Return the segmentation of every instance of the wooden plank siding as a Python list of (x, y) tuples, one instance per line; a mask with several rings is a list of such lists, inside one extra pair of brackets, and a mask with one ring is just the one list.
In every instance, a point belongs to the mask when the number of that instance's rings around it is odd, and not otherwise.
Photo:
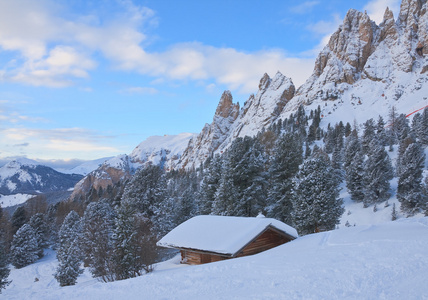
[(280, 231), (279, 231), (272, 227), (268, 227), (252, 240), (233, 256), (234, 257), (230, 256), (207, 252), (202, 250), (186, 249), (181, 249), (181, 262), (186, 264), (195, 265), (224, 260), (236, 257), (241, 257), (256, 254), (278, 246), (290, 241), (294, 239), (294, 237), (287, 235)]
[(245, 246), (241, 251), (239, 251), (236, 257), (240, 257), (245, 256), (256, 254), (278, 246), (290, 241), (295, 238), (285, 236), (272, 228), (268, 228), (252, 241)]

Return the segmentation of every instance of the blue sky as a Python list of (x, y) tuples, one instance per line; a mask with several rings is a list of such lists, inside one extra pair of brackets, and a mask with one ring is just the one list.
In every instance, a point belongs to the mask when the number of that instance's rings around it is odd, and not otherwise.
[(322, 0), (300, 1), (276, 0), (224, 0), (210, 1), (182, 0), (105, 0), (101, 1), (77, 0), (62, 1), (38, 0), (0, 0), (0, 160), (17, 156), (72, 164), (79, 160), (88, 160), (130, 152), (142, 141), (152, 135), (177, 134), (183, 132), (200, 132), (205, 123), (210, 123), (223, 90), (231, 90), (235, 101), (242, 104), (253, 93), (257, 92), (258, 82), (265, 72), (272, 76), (278, 71), (291, 78), (298, 87), (311, 74), (316, 56), (342, 21), (349, 8), (366, 11), (379, 23), (387, 5), (397, 14), (400, 0)]

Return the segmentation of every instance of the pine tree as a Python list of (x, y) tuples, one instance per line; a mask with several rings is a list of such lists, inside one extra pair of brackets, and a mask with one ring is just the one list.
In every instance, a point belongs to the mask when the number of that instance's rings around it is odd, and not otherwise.
[(369, 154), (370, 150), (370, 145), (375, 138), (375, 127), (374, 120), (372, 119), (368, 119), (364, 124), (364, 129), (361, 141), (362, 150), (364, 154)]
[(43, 249), (47, 247), (47, 238), (48, 228), (45, 219), (45, 215), (41, 213), (37, 213), (31, 217), (29, 221), (29, 225), (34, 229), (40, 250), (38, 254), (39, 258), (43, 257)]
[(364, 156), (362, 152), (361, 145), (356, 131), (354, 130), (347, 139), (344, 153), (344, 168), (345, 172), (346, 186), (350, 195), (352, 200), (359, 202), (363, 201), (364, 197), (364, 191), (365, 187), (363, 177), (364, 179)]
[(390, 197), (390, 185), (389, 181), (393, 178), (393, 170), (390, 158), (384, 148), (374, 139), (370, 145), (369, 155), (364, 164), (364, 178), (365, 190), (363, 202), (365, 207), (367, 207), (372, 204), (382, 202), (386, 200)]
[(113, 237), (114, 243), (114, 253), (113, 257), (115, 265), (115, 277), (119, 280), (136, 277), (143, 274), (143, 271), (147, 272), (151, 270), (151, 265), (154, 263), (156, 256), (155, 236), (150, 229), (149, 219), (145, 218), (142, 214), (138, 213), (133, 205), (127, 201), (123, 201), (118, 211), (116, 221), (116, 226)]
[(336, 177), (331, 175), (333, 172), (328, 156), (320, 151), (316, 151), (312, 157), (304, 162), (297, 175), (295, 190), (295, 197), (293, 197), (293, 215), (294, 226), (296, 226), (300, 234), (307, 234), (325, 230), (332, 230), (339, 223), (339, 219), (344, 211), (342, 207), (343, 201), (339, 196), (339, 183)]
[(13, 238), (11, 249), (11, 263), (18, 269), (24, 267), (33, 263), (38, 259), (39, 247), (37, 241), (36, 235), (33, 228), (28, 224), (24, 224), (16, 233)]
[(214, 200), (215, 199), (215, 195), (219, 187), (220, 182), (221, 174), (222, 163), (220, 155), (216, 154), (212, 159), (209, 164), (204, 173), (200, 191), (200, 199), (198, 207), (198, 214), (205, 215), (211, 214)]
[(11, 281), (7, 280), (10, 273), (8, 257), (3, 240), (1, 238), (0, 240), (0, 293), (1, 295), (1, 290), (6, 288), (10, 283)]
[(122, 201), (127, 200), (131, 203), (136, 206), (137, 212), (141, 213), (150, 220), (154, 227), (155, 232), (160, 235), (164, 234), (171, 228), (166, 228), (165, 226), (168, 222), (167, 218), (171, 216), (165, 216), (165, 212), (162, 210), (162, 206), (165, 204), (166, 198), (167, 185), (165, 175), (162, 169), (157, 166), (149, 166), (139, 169), (132, 178), (130, 182), (126, 186), (122, 197)]
[(264, 177), (263, 171), (265, 162), (264, 160), (262, 147), (257, 138), (253, 138), (247, 137), (235, 139), (223, 158), (222, 173), (219, 183), (219, 187), (216, 192), (215, 199), (213, 203), (212, 213), (219, 215), (250, 216), (256, 216), (258, 212), (264, 205), (265, 196)]
[(390, 146), (391, 145), (395, 144), (398, 140), (398, 128), (399, 124), (397, 124), (397, 120), (398, 116), (397, 109), (396, 110), (395, 106), (392, 106), (389, 112), (388, 119), (388, 126), (387, 137), (389, 141)]
[(240, 216), (254, 217), (266, 206), (265, 201), (266, 197), (265, 184), (265, 176), (264, 172), (265, 160), (262, 147), (258, 140), (250, 137), (245, 137), (243, 140), (243, 151), (235, 170), (237, 176), (235, 176), (235, 184), (238, 188), (238, 199), (234, 204), (233, 215)]
[(12, 222), (13, 234), (15, 234), (27, 221), (27, 215), (26, 210), (24, 206), (21, 206), (17, 208), (12, 215), (11, 222)]
[(92, 274), (94, 278), (100, 278), (103, 282), (114, 281), (115, 279), (114, 271), (115, 265), (113, 259), (113, 250), (114, 250), (112, 237), (114, 230), (114, 225), (115, 213), (111, 206), (105, 198), (98, 201), (90, 203), (86, 209), (82, 221), (82, 242), (81, 246), (85, 257), (85, 261), (89, 266)]
[(299, 169), (300, 164), (303, 162), (302, 143), (298, 135), (290, 133), (287, 133), (279, 138), (276, 144), (273, 158), (272, 158), (269, 171), (269, 176), (268, 201), (267, 216), (280, 220), (291, 225), (292, 221), (291, 219), (292, 205), (291, 199), (293, 192), (293, 185), (292, 181)]
[(79, 275), (83, 273), (83, 270), (80, 266), (82, 262), (82, 255), (80, 247), (80, 242), (82, 231), (82, 229), (79, 215), (75, 211), (71, 211), (64, 220), (59, 232), (59, 238), (57, 256), (59, 263), (57, 270), (54, 276), (60, 284), (60, 286), (67, 286), (75, 284)]
[(426, 146), (427, 144), (428, 146), (428, 108), (425, 108), (422, 113), (421, 116), (420, 123), (417, 129), (417, 135), (421, 144)]
[(383, 146), (387, 146), (388, 144), (388, 140), (385, 129), (385, 123), (382, 116), (379, 116), (376, 127), (376, 137), (379, 141), (379, 143)]
[(397, 198), (401, 203), (401, 210), (409, 215), (413, 215), (418, 212), (424, 210), (427, 201), (426, 196), (423, 191), (422, 182), (422, 174), (425, 162), (425, 155), (423, 150), (418, 143), (411, 143), (406, 149), (399, 159), (401, 166), (398, 181), (397, 194)]
[(394, 221), (397, 219), (397, 214), (395, 204), (394, 202), (393, 204), (391, 216), (391, 220)]

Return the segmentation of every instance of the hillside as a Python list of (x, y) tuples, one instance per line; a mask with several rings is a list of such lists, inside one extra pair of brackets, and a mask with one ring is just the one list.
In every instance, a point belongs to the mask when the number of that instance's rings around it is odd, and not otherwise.
[(4, 195), (8, 195), (22, 193), (30, 194), (66, 190), (72, 188), (82, 177), (81, 175), (73, 174), (65, 174), (58, 172), (51, 168), (37, 163), (37, 162), (30, 160), (21, 158), (10, 162), (0, 168), (0, 193)]
[(354, 299), (426, 299), (426, 282), (428, 278), (428, 259), (426, 252), (428, 245), (428, 217), (406, 219), (374, 225), (359, 226), (304, 236), (294, 241), (257, 255), (198, 266), (178, 266), (175, 260), (159, 264), (153, 273), (132, 279), (103, 284), (92, 278), (87, 270), (79, 278), (76, 286), (60, 287), (52, 275), (57, 264), (54, 252), (48, 251), (45, 257), (34, 264), (19, 270), (13, 269), (10, 276), (12, 283), (1, 295), (8, 299), (139, 299), (143, 296), (152, 299)]

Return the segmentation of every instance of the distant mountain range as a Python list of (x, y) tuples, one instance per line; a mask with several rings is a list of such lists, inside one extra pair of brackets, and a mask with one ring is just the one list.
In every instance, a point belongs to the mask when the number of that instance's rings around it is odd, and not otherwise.
[(67, 190), (73, 188), (74, 186), (83, 176), (78, 174), (64, 174), (56, 171), (49, 167), (38, 164), (34, 161), (26, 159), (19, 159), (11, 161), (2, 167), (0, 169), (0, 194), (6, 195), (22, 193), (23, 194), (32, 194)]

